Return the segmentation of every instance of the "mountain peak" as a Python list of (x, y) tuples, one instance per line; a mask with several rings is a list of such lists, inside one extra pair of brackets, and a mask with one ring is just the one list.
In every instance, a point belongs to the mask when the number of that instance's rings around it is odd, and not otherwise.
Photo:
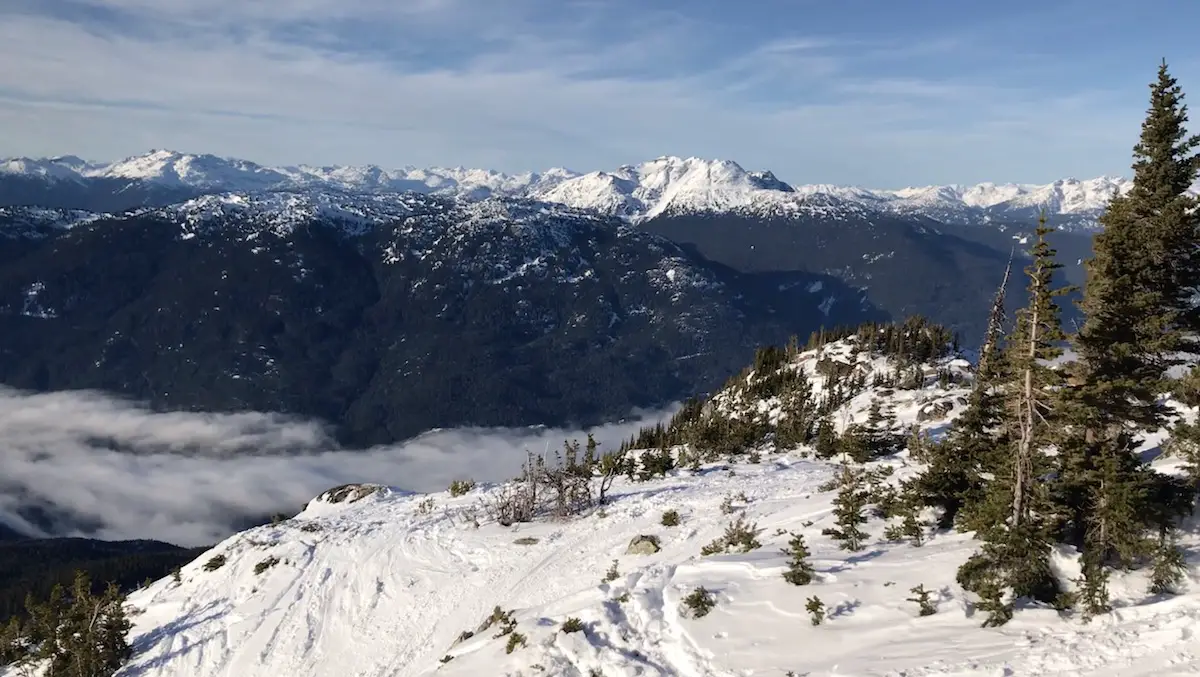
[(794, 213), (819, 195), (861, 209), (919, 215), (965, 223), (1034, 218), (1041, 209), (1089, 228), (1113, 196), (1129, 190), (1130, 179), (1107, 175), (1091, 179), (1065, 178), (1046, 184), (995, 183), (931, 185), (891, 190), (877, 190), (854, 186), (818, 184), (796, 186), (782, 181), (769, 170), (748, 170), (733, 160), (692, 156), (667, 155), (605, 171), (581, 174), (561, 167), (517, 174), (468, 167), (390, 168), (378, 165), (266, 166), (244, 160), (155, 148), (148, 152), (111, 163), (90, 163), (72, 155), (45, 159), (15, 158), (0, 160), (0, 175), (23, 176), (47, 181), (113, 179), (165, 186), (197, 195), (204, 193), (286, 190), (335, 190), (360, 193), (417, 192), (480, 199), (496, 196), (525, 197), (599, 211), (634, 221), (675, 213), (742, 211), (779, 214)]

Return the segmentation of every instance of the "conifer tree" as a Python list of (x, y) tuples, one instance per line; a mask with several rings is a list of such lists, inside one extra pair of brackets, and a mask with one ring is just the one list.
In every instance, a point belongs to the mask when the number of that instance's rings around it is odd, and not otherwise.
[(588, 432), (586, 445), (583, 463), (583, 467), (586, 473), (590, 475), (594, 470), (599, 460), (598, 449), (598, 443), (595, 439), (593, 433)]
[(781, 551), (789, 557), (788, 568), (782, 575), (785, 580), (794, 585), (807, 585), (813, 581), (815, 574), (815, 568), (807, 560), (811, 553), (802, 534), (792, 534), (787, 549)]
[(17, 617), (12, 616), (0, 631), (0, 666), (7, 666), (19, 661), (25, 653), (23, 642), (24, 630), (21, 623)]
[(1182, 330), (1200, 331), (1200, 319), (1190, 300), (1200, 278), (1200, 253), (1196, 249), (1200, 216), (1191, 211), (1197, 202), (1185, 192), (1196, 178), (1200, 163), (1194, 151), (1200, 144), (1200, 137), (1188, 137), (1183, 126), (1188, 117), (1181, 90), (1162, 64), (1157, 81), (1151, 85), (1151, 103), (1135, 154), (1133, 187), (1126, 195), (1114, 197), (1100, 220), (1103, 230), (1094, 237), (1093, 258), (1086, 262), (1087, 282), (1081, 307), (1087, 317), (1074, 342), (1084, 371), (1077, 375), (1082, 401), (1111, 421), (1135, 423), (1144, 428), (1156, 428), (1162, 421), (1162, 408), (1157, 401), (1164, 373), (1173, 363), (1173, 352), (1195, 345), (1195, 336), (1186, 336)]
[(785, 416), (776, 427), (776, 436), (775, 440), (777, 448), (788, 448), (808, 442), (811, 435), (815, 410), (812, 387), (805, 370), (802, 366), (797, 370), (795, 381), (788, 386), (781, 397), (781, 407)]
[(1183, 503), (1155, 486), (1160, 484), (1137, 455), (1135, 433), (1159, 428), (1165, 421), (1163, 405), (1158, 401), (1167, 371), (1175, 362), (1177, 350), (1194, 350), (1200, 318), (1190, 302), (1200, 280), (1196, 201), (1185, 193), (1200, 169), (1196, 153), (1200, 138), (1185, 134), (1186, 113), (1182, 92), (1163, 64), (1151, 89), (1150, 105), (1134, 155), (1134, 182), (1128, 194), (1115, 197), (1100, 220), (1104, 230), (1096, 236), (1081, 308), (1087, 316), (1072, 344), (1079, 356), (1066, 394), (1070, 433), (1060, 446), (1060, 501), (1068, 511), (1066, 540), (1083, 548), (1083, 602), (1089, 615), (1107, 609), (1106, 568), (1113, 564), (1127, 566), (1159, 549), (1150, 531), (1170, 530), (1170, 514), (1151, 502)]
[(1000, 389), (1006, 376), (1004, 353), (1005, 325), (1005, 297), (1012, 264), (1011, 257), (993, 301), (987, 330), (977, 366), (973, 386), (963, 413), (956, 419), (947, 439), (930, 447), (927, 467), (908, 485), (909, 492), (920, 503), (940, 510), (938, 528), (949, 529), (957, 523), (965, 530), (976, 530), (983, 525), (975, 524), (972, 518), (983, 497), (983, 481), (980, 474), (993, 464), (996, 450), (1005, 448), (1005, 431), (998, 426), (1004, 414)]
[(823, 529), (822, 534), (830, 536), (837, 540), (841, 548), (853, 552), (861, 550), (869, 535), (861, 529), (861, 525), (868, 523), (865, 511), (870, 499), (870, 493), (866, 485), (864, 471), (844, 467), (838, 479), (840, 487), (837, 495), (833, 502), (835, 507), (836, 527)]
[(90, 578), (82, 571), (77, 573), (69, 595), (61, 585), (55, 587), (47, 601), (39, 603), (29, 597), (27, 604), (29, 620), (24, 629), (24, 640), (28, 648), (18, 659), (18, 664), (41, 665), (45, 677), (110, 677), (131, 657), (132, 651), (127, 639), (131, 624), (124, 610), (125, 596), (112, 584), (103, 594), (92, 594)]
[(814, 442), (814, 450), (817, 456), (821, 458), (831, 458), (837, 454), (839, 450), (839, 441), (838, 436), (832, 422), (828, 416), (823, 416), (819, 421), (817, 425), (816, 438)]
[(1005, 304), (1007, 288), (1011, 274), (1012, 266), (1015, 250), (1015, 245), (1010, 251), (1010, 257), (1005, 269), (1002, 280), (993, 299), (989, 315), (987, 327), (977, 366), (977, 373), (981, 376), (991, 376), (1003, 370), (996, 363), (1001, 355), (1002, 342), (1005, 332), (1006, 309)]
[(1053, 286), (1053, 272), (1061, 267), (1045, 237), (1052, 231), (1041, 218), (1037, 227), (1032, 263), (1026, 269), (1028, 280), (1028, 306), (1018, 311), (1016, 325), (1007, 347), (1006, 361), (1014, 379), (1004, 391), (1008, 448), (994, 457), (994, 465), (988, 469), (995, 478), (986, 484), (986, 496), (978, 511), (978, 534), (986, 543), (958, 572), (963, 587), (980, 595), (990, 613), (989, 624), (1001, 624), (1011, 616), (1011, 598), (1030, 597), (1051, 602), (1059, 592), (1048, 561), (1057, 525), (1056, 507), (1044, 481), (1053, 469), (1046, 449), (1055, 442), (1061, 408), (1057, 403), (1062, 374), (1045, 363), (1061, 355), (1064, 336), (1055, 299), (1069, 290)]
[(1054, 298), (1068, 292), (1068, 288), (1053, 288), (1053, 273), (1062, 267), (1054, 258), (1056, 253), (1045, 238), (1052, 230), (1047, 226), (1043, 215), (1036, 231), (1037, 241), (1033, 249), (1033, 264), (1026, 270), (1029, 277), (1029, 305), (1020, 311), (1009, 354), (1010, 369), (1017, 378), (1010, 399), (1014, 424), (1015, 453), (1012, 457), (1010, 482), (1012, 498), (1009, 519), (1010, 528), (1016, 529), (1038, 518), (1037, 511), (1046, 509), (1044, 498), (1039, 502), (1036, 489), (1037, 479), (1048, 470), (1040, 449), (1053, 441), (1056, 394), (1062, 383), (1061, 372), (1044, 364), (1062, 355), (1061, 343), (1067, 339), (1061, 328), (1060, 312)]
[(896, 421), (894, 411), (890, 409), (884, 410), (879, 399), (872, 399), (865, 426), (859, 429), (859, 434), (863, 436), (863, 441), (869, 459), (888, 455), (894, 453), (898, 450), (900, 440), (893, 430)]

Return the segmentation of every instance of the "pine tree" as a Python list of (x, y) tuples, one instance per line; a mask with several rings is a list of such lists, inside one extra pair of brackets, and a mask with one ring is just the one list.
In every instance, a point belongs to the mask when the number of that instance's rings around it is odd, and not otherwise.
[(1136, 432), (1159, 428), (1165, 422), (1163, 405), (1157, 399), (1178, 350), (1195, 350), (1200, 320), (1190, 301), (1200, 282), (1200, 255), (1197, 251), (1196, 201), (1185, 193), (1200, 169), (1196, 153), (1200, 138), (1185, 134), (1186, 113), (1182, 92), (1163, 64), (1151, 89), (1150, 105), (1134, 155), (1134, 182), (1128, 194), (1115, 197), (1100, 220), (1104, 230), (1096, 236), (1081, 307), (1087, 318), (1073, 342), (1078, 357), (1066, 396), (1070, 431), (1060, 448), (1061, 501), (1069, 512), (1065, 534), (1069, 542), (1082, 547), (1084, 579), (1091, 578), (1083, 591), (1089, 615), (1107, 609), (1106, 565), (1128, 566), (1156, 549), (1152, 532), (1170, 530), (1170, 513), (1149, 504), (1162, 499), (1171, 504), (1183, 503), (1157, 487), (1161, 484), (1137, 456)]
[(919, 503), (940, 510), (938, 528), (949, 529), (957, 523), (965, 530), (976, 530), (984, 525), (974, 524), (975, 509), (983, 499), (983, 482), (981, 473), (994, 464), (995, 451), (1006, 447), (1005, 431), (998, 426), (1004, 415), (1000, 387), (1006, 377), (1007, 368), (1004, 356), (1006, 290), (1011, 271), (1012, 261), (1011, 257), (993, 301), (988, 326), (967, 405), (944, 441), (929, 447), (927, 464), (923, 472), (910, 483), (909, 491)]
[(788, 556), (788, 570), (781, 574), (785, 580), (794, 585), (807, 585), (814, 579), (815, 569), (807, 560), (811, 553), (806, 544), (803, 535), (792, 533), (787, 549), (781, 552)]
[(596, 467), (599, 461), (598, 448), (598, 444), (594, 437), (593, 433), (588, 432), (583, 464), (586, 474), (590, 475)]
[(823, 535), (828, 535), (839, 541), (841, 548), (852, 552), (861, 550), (869, 535), (861, 529), (861, 525), (868, 523), (865, 511), (870, 499), (870, 493), (866, 485), (864, 472), (860, 470), (852, 470), (848, 467), (844, 467), (839, 478), (840, 489), (834, 501), (837, 528), (827, 528), (822, 531)]
[(1063, 266), (1055, 261), (1055, 252), (1045, 238), (1052, 230), (1047, 226), (1043, 215), (1036, 231), (1037, 242), (1033, 248), (1033, 263), (1026, 271), (1029, 277), (1029, 305), (1018, 313), (1017, 327), (1011, 343), (1010, 368), (1018, 379), (1010, 399), (1015, 426), (1016, 452), (1012, 457), (1010, 483), (1012, 498), (1009, 525), (1014, 531), (1039, 518), (1037, 511), (1046, 509), (1044, 498), (1039, 504), (1036, 488), (1038, 478), (1048, 470), (1040, 449), (1053, 441), (1056, 391), (1062, 384), (1061, 372), (1044, 364), (1062, 355), (1061, 343), (1067, 339), (1061, 328), (1060, 312), (1054, 298), (1070, 291), (1065, 288), (1053, 288), (1053, 272)]
[(837, 433), (830, 418), (826, 415), (821, 418), (818, 422), (816, 432), (816, 438), (814, 442), (814, 451), (818, 457), (828, 459), (836, 455), (839, 451), (839, 442)]
[(1001, 355), (1002, 341), (1005, 334), (1006, 314), (1005, 302), (1008, 282), (1010, 278), (1015, 250), (1015, 245), (1010, 251), (1010, 257), (1005, 269), (1002, 280), (993, 299), (984, 340), (977, 366), (977, 373), (981, 375), (990, 375), (1003, 370), (997, 368), (996, 362)]
[(24, 636), (29, 648), (18, 662), (43, 665), (46, 677), (110, 677), (131, 657), (132, 651), (127, 639), (131, 624), (124, 611), (125, 596), (112, 584), (102, 595), (94, 595), (91, 590), (91, 582), (86, 573), (79, 571), (76, 576), (69, 595), (61, 585), (55, 587), (47, 601), (39, 604), (30, 597), (26, 604), (30, 619), (26, 626)]
[(861, 449), (860, 453), (866, 457), (855, 461), (863, 462), (895, 453), (899, 449), (900, 440), (893, 430), (896, 419), (893, 411), (889, 409), (885, 412), (879, 399), (872, 399), (865, 425), (857, 428), (856, 432), (861, 438)]
[(1151, 85), (1151, 105), (1135, 150), (1133, 187), (1126, 195), (1114, 197), (1099, 222), (1104, 228), (1094, 239), (1093, 258), (1086, 262), (1087, 282), (1081, 307), (1087, 317), (1074, 343), (1085, 371), (1077, 376), (1084, 390), (1083, 400), (1110, 420), (1157, 428), (1163, 412), (1157, 400), (1165, 370), (1173, 365), (1173, 352), (1195, 345), (1195, 338), (1183, 335), (1182, 329), (1200, 330), (1200, 318), (1189, 302), (1200, 281), (1200, 253), (1195, 252), (1200, 216), (1189, 212), (1197, 202), (1185, 192), (1196, 178), (1200, 160), (1192, 151), (1200, 144), (1200, 137), (1187, 137), (1183, 127), (1188, 115), (1178, 86), (1162, 64), (1157, 82)]
[(24, 628), (18, 618), (14, 616), (0, 630), (0, 666), (6, 666), (17, 662), (26, 654), (23, 645)]
[(979, 509), (979, 535), (986, 543), (960, 570), (959, 579), (965, 588), (979, 595), (990, 613), (989, 624), (1001, 624), (1011, 616), (1011, 599), (1025, 596), (1051, 602), (1059, 591), (1048, 561), (1057, 525), (1056, 509), (1044, 480), (1053, 470), (1046, 448), (1055, 442), (1061, 410), (1057, 401), (1063, 375), (1045, 363), (1061, 355), (1064, 336), (1055, 299), (1069, 290), (1053, 286), (1054, 271), (1061, 268), (1045, 236), (1052, 232), (1043, 219), (1039, 220), (1031, 265), (1027, 267), (1029, 303), (1018, 312), (1016, 326), (1008, 344), (1006, 360), (1014, 379), (1004, 392), (1008, 438), (1005, 453), (996, 455), (990, 471), (995, 478), (987, 484), (985, 498)]
[(782, 449), (790, 448), (808, 442), (811, 435), (813, 417), (815, 410), (812, 387), (805, 370), (802, 366), (796, 372), (796, 380), (786, 389), (781, 398), (781, 406), (784, 417), (776, 427), (775, 443), (777, 448)]
[[(1200, 253), (1197, 249), (1197, 236), (1200, 229), (1200, 203), (1188, 192), (1200, 172), (1200, 135), (1189, 135), (1185, 127), (1188, 115), (1182, 90), (1169, 72), (1165, 60), (1160, 65), (1156, 82), (1150, 85), (1151, 101), (1139, 143), (1135, 148), (1134, 186), (1121, 204), (1130, 210), (1124, 215), (1138, 220), (1156, 233), (1156, 238), (1147, 243), (1150, 256), (1166, 264), (1153, 270), (1158, 292), (1176, 316), (1174, 328), (1186, 331), (1182, 336), (1163, 336), (1164, 342), (1180, 341), (1179, 347), (1195, 353), (1200, 346), (1200, 338), (1194, 332), (1200, 331), (1200, 308), (1192, 301), (1200, 287)], [(1122, 217), (1114, 214), (1112, 221)]]

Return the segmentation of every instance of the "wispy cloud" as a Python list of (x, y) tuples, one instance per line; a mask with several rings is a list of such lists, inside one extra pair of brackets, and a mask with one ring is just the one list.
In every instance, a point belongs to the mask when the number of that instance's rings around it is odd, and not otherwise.
[[(245, 520), (279, 512), (295, 515), (306, 502), (329, 487), (351, 482), (379, 482), (415, 491), (443, 490), (451, 480), (470, 477), (483, 482), (507, 479), (517, 474), (526, 453), (559, 448), (566, 439), (585, 439), (585, 431), (553, 429), (458, 429), (433, 432), (402, 444), (358, 450), (338, 449), (317, 423), (264, 413), (212, 414), (151, 412), (133, 403), (86, 391), (28, 394), (0, 387), (0, 436), (6, 451), (0, 458), (0, 522), (30, 535), (85, 535), (104, 538), (150, 538), (197, 546), (220, 540)], [(598, 427), (592, 431), (603, 449), (613, 449), (643, 426), (669, 415), (669, 411), (635, 413), (630, 421)]]
[[(1042, 43), (1013, 45), (1005, 25), (1038, 26), (1048, 15), (1031, 4), (1007, 23), (988, 14), (975, 25), (954, 24), (934, 12), (869, 12), (847, 23), (853, 10), (774, 2), (739, 9), (725, 3), (701, 2), (690, 5), (579, 0), (269, 0), (8, 0), (0, 5), (0, 119), (5, 123), (4, 153), (73, 153), (104, 160), (158, 146), (236, 155), (264, 162), (463, 164), (518, 171), (563, 165), (587, 171), (664, 154), (719, 156), (774, 170), (787, 180), (867, 183), (882, 186), (945, 181), (1049, 179), (1061, 175), (1122, 171), (1141, 111), (1144, 75), (1108, 82), (1091, 74), (1071, 80), (1087, 57), (1041, 60), (1038, 72), (1025, 57)], [(1084, 90), (1094, 93), (1086, 122), (1067, 118)], [(935, 149), (913, 148), (913, 139), (937, 138)], [(863, 25), (858, 34), (832, 28)], [(1023, 133), (1002, 131), (1017, 121)], [(1078, 126), (1099, 132), (1080, 136)]]

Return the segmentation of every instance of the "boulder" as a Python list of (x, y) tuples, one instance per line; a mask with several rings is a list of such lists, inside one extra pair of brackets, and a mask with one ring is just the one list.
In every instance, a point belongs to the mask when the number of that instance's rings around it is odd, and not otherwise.
[(632, 539), (626, 551), (626, 554), (637, 555), (649, 555), (657, 553), (661, 550), (660, 542), (657, 536), (650, 535), (638, 535)]
[(923, 406), (918, 412), (917, 417), (917, 422), (922, 422), (944, 418), (954, 407), (953, 401), (944, 400), (936, 403)]

